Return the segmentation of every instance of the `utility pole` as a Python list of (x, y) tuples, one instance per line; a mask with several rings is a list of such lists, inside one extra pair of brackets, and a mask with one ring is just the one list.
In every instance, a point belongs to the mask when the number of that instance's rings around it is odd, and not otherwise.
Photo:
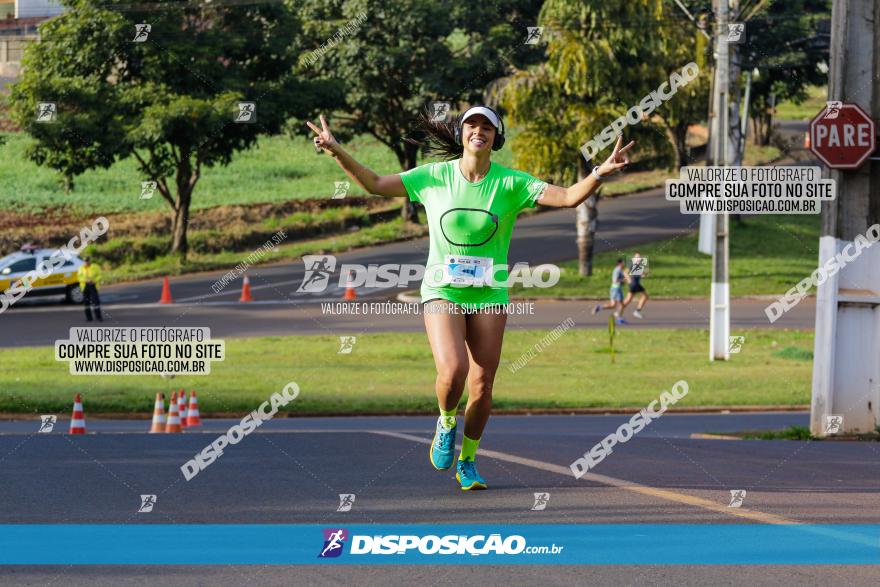
[[(744, 137), (741, 126), (742, 119), (741, 112), (742, 93), (741, 74), (741, 67), (738, 48), (740, 43), (727, 39), (728, 55), (728, 115), (726, 131), (727, 143), (726, 157), (724, 165), (729, 166), (742, 166)], [(728, 0), (728, 23), (730, 23), (732, 14), (739, 22), (739, 0)], [(726, 38), (727, 31), (722, 31), (722, 39)], [(740, 32), (744, 39), (747, 34), (744, 30)]]
[[(849, 434), (873, 432), (880, 422), (880, 280), (880, 245), (874, 243), (817, 288), (811, 415), (811, 433), (819, 437), (829, 434), (829, 416), (843, 416), (840, 432)], [(828, 99), (858, 104), (875, 122), (880, 118), (880, 35), (876, 24), (880, 9), (880, 0), (835, 0), (832, 9)], [(880, 163), (876, 153), (856, 171), (825, 170), (824, 176), (836, 180), (837, 196), (835, 200), (823, 203), (819, 247), (819, 267), (853, 242), (856, 236), (867, 232), (868, 227), (880, 222)]]
[(740, 139), (739, 160), (741, 165), (743, 159), (746, 146), (748, 131), (749, 113), (751, 94), (752, 79), (753, 75), (751, 70), (745, 71), (746, 81), (745, 94), (743, 102), (743, 111), (740, 132)]
[[(716, 61), (713, 98), (714, 125), (711, 130), (714, 150), (713, 158), (715, 166), (725, 166), (730, 164), (733, 153), (730, 143), (730, 45), (727, 40), (729, 17), (729, 0), (713, 0), (713, 6), (716, 14), (715, 41), (715, 51)], [(715, 245), (713, 251), (713, 264), (710, 300), (710, 360), (729, 360), (728, 344), (730, 329), (729, 262), (728, 231), (729, 224), (728, 213), (717, 215), (715, 221)]]

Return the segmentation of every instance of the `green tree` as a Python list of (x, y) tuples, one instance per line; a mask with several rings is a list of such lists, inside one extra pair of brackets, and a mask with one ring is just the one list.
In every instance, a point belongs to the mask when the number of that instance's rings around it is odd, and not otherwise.
[(693, 160), (686, 143), (689, 126), (707, 119), (712, 73), (709, 47), (711, 43), (683, 15), (672, 13), (672, 8), (665, 4), (664, 9), (666, 13), (659, 31), (664, 41), (663, 61), (668, 73), (678, 69), (691, 62), (696, 63), (700, 69), (700, 75), (685, 86), (679, 87), (674, 97), (658, 107), (653, 114), (655, 121), (664, 129), (674, 153), (676, 170), (687, 165)]
[[(319, 47), (333, 37), (340, 39), (314, 61), (307, 53), (300, 62), (300, 73), (313, 79), (336, 81), (343, 87), (345, 103), (334, 115), (333, 125), (341, 140), (360, 134), (369, 134), (393, 151), (402, 171), (416, 167), (419, 148), (407, 141), (418, 115), (432, 101), (451, 102), (453, 111), (460, 102), (482, 101), (487, 85), (506, 74), (511, 63), (521, 63), (541, 56), (525, 43), (527, 26), (535, 25), (540, 4), (527, 0), (500, 0), (489, 3), (465, 3), (447, 0), (310, 0), (305, 3), (303, 17), (305, 30), (314, 47)], [(338, 37), (335, 33), (364, 14), (366, 22), (349, 35)], [(417, 222), (414, 207), (409, 203), (403, 207), (404, 218)], [(296, 130), (310, 135), (304, 124)]]
[[(236, 152), (253, 146), (261, 134), (278, 132), (290, 116), (309, 116), (317, 104), (331, 104), (338, 97), (327, 83), (295, 80), (292, 69), (299, 55), (300, 21), (290, 4), (266, 3), (226, 6), (221, 4), (165, 3), (159, 12), (147, 4), (131, 4), (123, 0), (64, 0), (68, 11), (40, 26), (41, 41), (30, 46), (23, 59), (24, 75), (12, 89), (11, 104), (17, 123), (35, 139), (27, 154), (37, 163), (57, 170), (69, 180), (89, 169), (110, 167), (115, 162), (133, 156), (144, 180), (156, 181), (156, 188), (174, 212), (171, 251), (185, 257), (187, 250), (187, 229), (192, 195), (204, 168), (228, 164)], [(39, 103), (54, 103), (57, 113), (53, 123), (42, 122), (35, 117)], [(239, 115), (241, 102), (254, 102), (257, 120)], [(137, 34), (136, 24), (150, 24), (146, 38)], [(139, 185), (132, 187), (133, 198), (141, 192)]]
[(808, 86), (827, 84), (827, 69), (823, 72), (819, 65), (828, 63), (829, 31), (827, 23), (831, 15), (831, 0), (771, 0), (746, 23), (747, 43), (741, 47), (743, 70), (758, 69), (758, 75), (753, 78), (749, 111), (754, 131), (753, 138), (756, 144), (764, 145), (769, 144), (772, 130), (773, 106), (771, 96), (777, 102), (789, 100), (799, 103), (806, 99)]

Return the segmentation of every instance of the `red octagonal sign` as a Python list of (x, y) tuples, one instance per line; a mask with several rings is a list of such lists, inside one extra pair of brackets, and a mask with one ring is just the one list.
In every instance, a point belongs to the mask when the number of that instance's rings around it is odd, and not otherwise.
[(810, 122), (810, 150), (831, 169), (858, 169), (876, 148), (875, 127), (873, 120), (856, 103), (828, 102), (827, 106)]

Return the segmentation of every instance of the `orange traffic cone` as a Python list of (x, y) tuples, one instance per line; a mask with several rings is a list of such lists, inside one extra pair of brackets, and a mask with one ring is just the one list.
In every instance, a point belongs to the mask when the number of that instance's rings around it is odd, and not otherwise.
[(75, 396), (73, 410), (70, 423), (69, 434), (86, 434), (86, 428), (81, 397), (78, 392)]
[(159, 302), (161, 304), (169, 304), (173, 303), (170, 290), (169, 278), (166, 276), (163, 281), (162, 293)]
[(157, 393), (155, 402), (151, 428), (149, 433), (163, 433), (165, 430), (166, 418), (164, 408), (164, 393)]
[(186, 395), (185, 390), (181, 389), (178, 398), (178, 408), (181, 425), (181, 429), (185, 429), (187, 427), (186, 420), (187, 416), (187, 412)]
[(187, 426), (192, 427), (201, 425), (197, 396), (194, 390), (190, 392), (190, 400), (187, 419)]
[(181, 427), (178, 407), (177, 392), (174, 392), (171, 399), (166, 427), (165, 430), (166, 433), (177, 433), (181, 432)]
[(803, 145), (805, 149), (807, 149), (811, 148), (811, 135), (809, 131), (807, 131), (804, 136), (804, 143)]
[(246, 275), (243, 280), (242, 291), (241, 296), (238, 302), (252, 302), (253, 300), (251, 295), (251, 291), (249, 279)]
[(349, 271), (346, 281), (346, 286), (343, 298), (346, 301), (352, 301), (356, 299), (356, 295), (355, 290), (352, 286), (352, 273), (353, 272)]

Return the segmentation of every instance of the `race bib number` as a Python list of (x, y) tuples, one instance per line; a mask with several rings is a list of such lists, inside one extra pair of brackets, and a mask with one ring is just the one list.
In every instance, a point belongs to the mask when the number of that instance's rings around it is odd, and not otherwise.
[(493, 258), (460, 255), (445, 255), (444, 260), (444, 282), (454, 286), (469, 286), (480, 287), (489, 284), (490, 275), (493, 264)]

